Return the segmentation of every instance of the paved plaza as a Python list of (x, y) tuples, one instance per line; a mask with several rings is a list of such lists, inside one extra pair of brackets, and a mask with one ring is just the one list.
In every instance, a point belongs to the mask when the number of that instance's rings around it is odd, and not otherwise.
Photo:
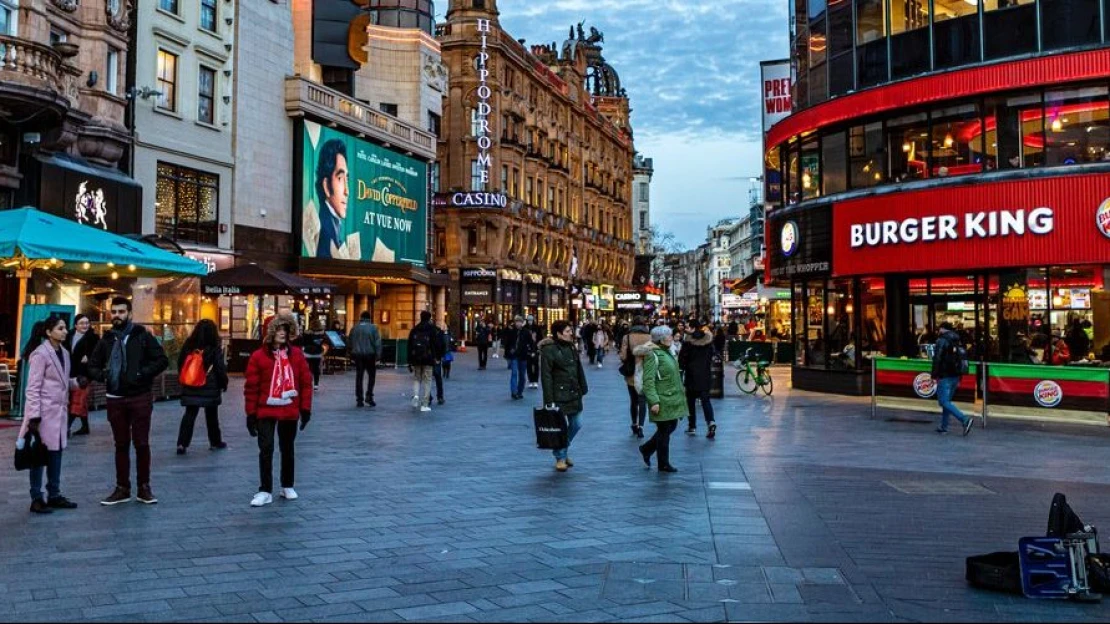
[(229, 450), (209, 452), (202, 419), (188, 455), (173, 454), (181, 409), (172, 401), (155, 405), (153, 485), (159, 504), (98, 505), (113, 486), (111, 439), (103, 411), (93, 413), (91, 437), (73, 439), (63, 462), (63, 491), (81, 508), (39, 517), (28, 513), (27, 475), (10, 470), (15, 428), (0, 428), (0, 526), (0, 621), (666, 621), (1110, 621), (1110, 606), (1032, 600), (970, 589), (964, 580), (964, 556), (1015, 549), (1019, 536), (1043, 534), (1052, 493), (1061, 490), (1084, 520), (1110, 529), (1110, 429), (995, 422), (968, 437), (936, 435), (926, 419), (902, 413), (871, 419), (867, 400), (789, 391), (787, 370), (778, 371), (774, 398), (742, 397), (729, 379), (725, 398), (717, 401), (718, 439), (674, 434), (672, 456), (677, 475), (645, 469), (628, 426), (626, 390), (612, 363), (590, 370), (583, 429), (570, 452), (576, 467), (556, 474), (550, 453), (535, 449), (530, 413), (541, 392), (527, 389), (526, 401), (511, 401), (503, 359), (479, 372), (473, 352), (460, 355), (446, 387), (447, 404), (422, 415), (410, 408), (410, 379), (400, 371), (380, 371), (376, 408), (354, 408), (353, 373), (324, 376), (310, 426), (297, 437), (297, 500), (255, 509), (247, 505), (257, 487), (257, 450), (243, 423), (240, 379), (234, 379), (220, 412)]

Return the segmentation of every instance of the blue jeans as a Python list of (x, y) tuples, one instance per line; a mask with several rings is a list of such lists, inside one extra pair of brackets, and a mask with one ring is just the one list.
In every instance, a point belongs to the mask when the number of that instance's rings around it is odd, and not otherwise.
[(568, 448), (557, 449), (552, 452), (557, 460), (565, 460), (567, 457), (570, 443), (571, 443), (581, 427), (580, 417), (580, 413), (571, 415), (567, 415), (568, 427)]
[(961, 424), (966, 424), (967, 418), (952, 402), (961, 378), (957, 376), (940, 378), (937, 382), (937, 400), (942, 410), (942, 415), (940, 429), (947, 431), (950, 415), (957, 419)]
[[(60, 476), (62, 456), (63, 451), (48, 451), (48, 464), (45, 468), (47, 475), (47, 489), (48, 499), (60, 497)], [(42, 483), (44, 466), (29, 469), (30, 485), (30, 493), (32, 501), (42, 500)]]
[(596, 364), (602, 364), (605, 354), (606, 353), (604, 349), (598, 349), (596, 353)]
[(510, 386), (511, 393), (514, 395), (523, 395), (526, 378), (527, 359), (512, 359), (510, 362), (511, 375)]

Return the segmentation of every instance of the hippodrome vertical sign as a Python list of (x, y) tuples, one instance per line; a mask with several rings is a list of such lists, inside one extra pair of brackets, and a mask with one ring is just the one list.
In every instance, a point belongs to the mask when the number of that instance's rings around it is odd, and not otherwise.
[(488, 36), (491, 31), (491, 23), (489, 19), (477, 19), (477, 31), (481, 38), (480, 50), (475, 60), (479, 81), (477, 92), (478, 100), (472, 130), (475, 134), (479, 151), (477, 162), (479, 177), (483, 188), (473, 190), (485, 190), (490, 180), (490, 170), (492, 166), (490, 151), (492, 144), (489, 119), (492, 109), (489, 103), (492, 92), (488, 84), (490, 55), (488, 51)]

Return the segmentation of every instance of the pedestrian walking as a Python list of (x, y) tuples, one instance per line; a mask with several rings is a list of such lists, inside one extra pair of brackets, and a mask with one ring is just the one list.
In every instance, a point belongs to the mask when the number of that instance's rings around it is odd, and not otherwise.
[(152, 386), (154, 381), (168, 366), (168, 359), (161, 345), (145, 327), (133, 321), (132, 302), (124, 297), (114, 297), (110, 307), (112, 328), (98, 344), (89, 361), (90, 378), (106, 383), (107, 413), (115, 444), (116, 485), (112, 493), (101, 501), (101, 505), (113, 505), (131, 501), (130, 446), (134, 445), (138, 489), (136, 498), (140, 503), (153, 504), (158, 502), (152, 491), (150, 482), (151, 472), (150, 431), (153, 406)]
[(478, 319), (474, 334), (474, 338), (478, 356), (479, 370), (485, 370), (487, 365), (491, 340), (491, 330), (484, 320)]
[(633, 371), (631, 375), (625, 375), (625, 379), (628, 390), (630, 405), (631, 427), (632, 434), (641, 439), (645, 437), (643, 430), (647, 412), (647, 405), (642, 393), (642, 386), (637, 389), (636, 372), (640, 367), (640, 358), (633, 353), (636, 349), (651, 342), (649, 330), (641, 316), (635, 316), (632, 325), (621, 341), (619, 355), (626, 373), (630, 364)]
[(324, 358), (328, 349), (327, 335), (324, 330), (326, 325), (324, 320), (320, 319), (314, 327), (303, 333), (299, 340), (299, 344), (304, 354), (312, 374), (314, 390), (318, 390)]
[[(528, 387), (534, 389), (539, 388), (539, 353), (537, 348), (531, 355), (526, 363), (527, 373)], [(526, 318), (525, 330), (529, 332), (533, 343), (538, 344), (543, 338), (540, 328), (536, 325), (534, 316), (528, 315)]]
[(453, 355), (451, 351), (451, 339), (448, 331), (440, 327), (436, 327), (437, 333), (437, 342), (440, 348), (435, 352), (443, 354), (435, 360), (433, 367), (433, 375), (435, 384), (437, 404), (442, 406), (445, 402), (443, 387), (445, 379), (449, 379), (451, 361), (453, 361)]
[(652, 438), (639, 447), (644, 463), (650, 467), (652, 454), (657, 454), (658, 470), (662, 472), (678, 472), (670, 463), (669, 451), (670, 437), (677, 427), (678, 421), (687, 415), (684, 390), (678, 365), (670, 349), (673, 338), (672, 330), (664, 325), (651, 330), (651, 342), (634, 351), (643, 358), (642, 382), (644, 395), (649, 406), (650, 418), (657, 428)]
[(498, 323), (494, 322), (489, 324), (490, 336), (492, 342), (491, 346), (492, 356), (493, 359), (498, 359), (503, 345), (502, 338), (504, 329)]
[(597, 327), (592, 320), (588, 320), (580, 327), (580, 336), (587, 352), (589, 365), (596, 365), (596, 349), (594, 341), (594, 335), (597, 330)]
[(313, 392), (311, 372), (302, 350), (293, 345), (299, 330), (296, 320), (289, 314), (279, 314), (269, 326), (263, 344), (250, 356), (245, 375), (244, 394), (247, 430), (250, 435), (258, 438), (260, 483), (258, 491), (251, 500), (251, 507), (260, 507), (273, 502), (273, 462), (275, 435), (281, 454), (280, 480), (281, 484), (281, 496), (287, 500), (295, 500), (299, 497), (295, 489), (295, 441), (299, 427), (302, 432), (311, 420)]
[(27, 378), (24, 400), (23, 420), (18, 436), (20, 442), (29, 431), (37, 433), (48, 452), (46, 498), (42, 494), (43, 466), (32, 467), (29, 471), (31, 504), (31, 513), (47, 514), (56, 509), (73, 509), (78, 506), (61, 495), (61, 472), (62, 454), (67, 445), (66, 423), (70, 389), (76, 387), (78, 382), (71, 377), (71, 356), (63, 346), (68, 333), (65, 319), (53, 314), (33, 326), (31, 338), (23, 353)]
[(552, 450), (556, 461), (555, 469), (560, 472), (564, 472), (575, 464), (569, 456), (569, 446), (581, 428), (582, 397), (588, 393), (588, 385), (578, 353), (574, 346), (574, 332), (568, 321), (560, 320), (552, 323), (552, 337), (545, 339), (539, 343), (542, 388), (544, 405), (550, 408), (558, 408), (567, 419), (568, 427), (568, 447)]
[(607, 325), (603, 323), (597, 328), (593, 334), (593, 341), (595, 352), (596, 365), (599, 369), (603, 367), (603, 361), (608, 349), (610, 342), (610, 331)]
[(964, 415), (952, 402), (967, 364), (966, 356), (958, 335), (950, 322), (946, 321), (940, 324), (940, 332), (935, 345), (931, 375), (936, 384), (937, 401), (941, 408), (941, 422), (936, 431), (940, 434), (948, 434), (949, 415), (956, 418), (963, 427), (963, 435), (967, 436), (970, 432), (973, 422), (973, 417)]
[(425, 310), (420, 312), (420, 321), (410, 332), (408, 339), (408, 353), (409, 369), (414, 375), (412, 404), (422, 412), (430, 412), (431, 388), (435, 366), (438, 360), (443, 357), (442, 344), (443, 344), (439, 329), (431, 322), (431, 312)]
[(683, 374), (688, 416), (687, 435), (697, 435), (696, 414), (697, 401), (701, 402), (703, 414), (708, 429), (707, 438), (714, 439), (717, 427), (709, 394), (711, 382), (711, 366), (715, 351), (713, 336), (706, 330), (707, 322), (704, 318), (693, 322), (693, 331), (687, 335), (678, 357), (679, 367)]
[[(382, 343), (380, 333), (377, 327), (373, 322), (371, 313), (367, 310), (361, 313), (359, 322), (351, 332), (348, 342), (356, 370), (356, 406), (362, 408), (365, 404), (375, 408), (374, 394), (376, 382), (376, 369), (377, 359), (382, 349)], [(363, 377), (365, 373), (367, 380), (367, 386), (364, 394)]]
[(203, 385), (193, 386), (182, 383), (180, 403), (185, 409), (179, 428), (177, 444), (177, 455), (185, 455), (191, 443), (195, 424), (200, 409), (204, 409), (210, 450), (226, 449), (227, 445), (223, 442), (219, 421), (219, 407), (222, 401), (222, 395), (228, 388), (228, 377), (222, 341), (215, 323), (207, 318), (198, 322), (190, 336), (186, 340), (178, 356), (178, 370), (184, 372), (189, 358), (199, 358), (204, 372)]
[(514, 319), (514, 326), (506, 333), (506, 358), (509, 362), (511, 371), (510, 386), (512, 400), (520, 400), (524, 398), (523, 394), (526, 377), (526, 369), (528, 360), (535, 354), (537, 347), (531, 333), (525, 329), (525, 322), (523, 317), (518, 315)]
[(79, 381), (84, 380), (83, 383), (71, 384), (68, 411), (67, 432), (71, 431), (75, 420), (81, 419), (81, 427), (72, 435), (88, 435), (90, 431), (88, 419), (88, 397), (90, 392), (88, 362), (100, 338), (92, 328), (90, 320), (85, 314), (78, 314), (75, 318), (73, 331), (68, 336), (64, 346), (69, 351), (71, 359), (70, 377)]

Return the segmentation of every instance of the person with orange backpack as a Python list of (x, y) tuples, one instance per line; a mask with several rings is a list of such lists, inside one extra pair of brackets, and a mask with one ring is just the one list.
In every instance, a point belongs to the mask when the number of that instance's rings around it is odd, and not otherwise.
[(203, 319), (198, 322), (190, 336), (186, 340), (178, 357), (179, 381), (181, 385), (181, 404), (185, 409), (180, 425), (177, 443), (177, 455), (185, 455), (192, 440), (195, 422), (201, 408), (204, 407), (210, 450), (226, 449), (227, 445), (223, 442), (219, 422), (218, 408), (222, 401), (222, 393), (227, 390), (228, 378), (223, 350), (217, 326), (211, 320)]

